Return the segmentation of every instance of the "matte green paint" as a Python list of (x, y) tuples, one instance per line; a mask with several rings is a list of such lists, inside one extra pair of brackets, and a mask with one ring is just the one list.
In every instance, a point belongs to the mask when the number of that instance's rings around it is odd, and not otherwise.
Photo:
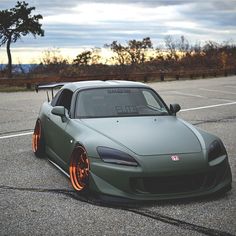
[[(207, 151), (211, 143), (216, 139), (223, 145), (219, 138), (206, 132), (196, 128), (188, 123), (174, 116), (125, 117), (119, 118), (72, 119), (68, 117), (63, 121), (60, 115), (63, 112), (61, 108), (52, 107), (49, 103), (45, 102), (42, 106), (40, 111), (39, 118), (42, 123), (44, 136), (46, 144), (46, 152), (49, 157), (65, 171), (69, 174), (69, 167), (71, 154), (76, 144), (80, 144), (84, 146), (88, 154), (90, 162), (90, 181), (89, 186), (91, 190), (100, 193), (120, 197), (143, 200), (167, 199), (188, 197), (205, 195), (214, 193), (226, 187), (230, 187), (232, 180), (227, 154), (218, 158), (209, 164), (207, 155)], [(217, 169), (224, 164), (225, 166), (225, 177), (219, 180), (217, 184), (210, 188), (206, 188), (191, 192), (178, 192), (170, 194), (164, 194), (138, 193), (131, 188), (130, 181), (133, 178), (188, 175), (196, 173), (206, 173)], [(120, 150), (129, 154), (139, 163), (138, 167), (110, 164), (103, 162), (97, 152), (97, 146), (103, 146)], [(100, 81), (88, 82), (67, 83), (62, 89), (66, 88), (71, 90), (75, 94), (72, 99), (72, 107), (74, 106), (76, 93), (84, 88), (109, 87), (148, 87), (144, 84), (124, 81), (108, 81), (106, 82)], [(175, 162), (171, 158), (172, 155), (178, 155), (180, 160)], [(52, 108), (57, 114), (52, 114)]]
[(148, 155), (171, 154), (201, 152), (201, 148), (200, 143), (194, 133), (186, 126), (174, 116), (161, 116), (157, 117), (138, 117), (116, 118), (94, 119), (87, 119), (83, 122), (89, 127), (99, 132), (118, 143), (122, 144), (138, 155)]

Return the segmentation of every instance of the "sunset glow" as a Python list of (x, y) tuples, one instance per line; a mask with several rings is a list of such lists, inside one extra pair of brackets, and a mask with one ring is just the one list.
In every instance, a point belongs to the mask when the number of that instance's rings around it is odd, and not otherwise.
[[(34, 14), (43, 14), (42, 27), (45, 31), (45, 37), (39, 37), (35, 39), (31, 36), (22, 37), (22, 39), (11, 45), (13, 59), (13, 63), (38, 63), (42, 56), (42, 52), (51, 48), (58, 48), (64, 57), (72, 60), (83, 50), (96, 47), (103, 48), (105, 44), (109, 44), (116, 40), (124, 44), (129, 40), (135, 39), (140, 40), (145, 37), (150, 37), (156, 48), (160, 44), (164, 45), (164, 38), (168, 35), (178, 38), (183, 35), (192, 43), (198, 42), (203, 43), (209, 40), (220, 42), (230, 40), (235, 42), (236, 38), (236, 30), (235, 26), (236, 18), (236, 1), (226, 1), (224, 2), (216, 0), (208, 1), (187, 0), (175, 1), (171, 0), (167, 1), (159, 0), (155, 1), (123, 0), (118, 2), (101, 0), (82, 1), (71, 0), (66, 2), (54, 0), (52, 1), (43, 1), (28, 0), (29, 5), (37, 7)], [(16, 2), (12, 0), (0, 0), (0, 9), (8, 9), (14, 7)], [(7, 63), (7, 58), (5, 46), (0, 47), (0, 63)]]

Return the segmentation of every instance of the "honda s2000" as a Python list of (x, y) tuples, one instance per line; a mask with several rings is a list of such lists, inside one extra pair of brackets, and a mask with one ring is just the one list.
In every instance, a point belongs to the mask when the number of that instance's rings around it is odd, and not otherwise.
[(79, 82), (38, 86), (38, 89), (52, 89), (61, 86), (61, 88), (52, 99), (42, 105), (35, 127), (33, 135), (33, 151), (37, 157), (48, 157), (51, 162), (70, 178), (71, 184), (76, 191), (81, 192), (88, 190), (99, 194), (138, 200), (151, 200), (194, 197), (228, 191), (231, 187), (232, 178), (226, 150), (222, 142), (219, 138), (200, 129), (176, 117), (176, 113), (180, 110), (179, 104), (172, 104), (168, 107), (157, 93), (148, 86), (142, 83), (123, 81), (89, 81), (87, 82)]

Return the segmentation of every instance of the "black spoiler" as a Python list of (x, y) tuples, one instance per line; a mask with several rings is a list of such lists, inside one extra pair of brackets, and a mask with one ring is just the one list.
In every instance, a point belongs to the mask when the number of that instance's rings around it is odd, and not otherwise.
[[(51, 95), (53, 99), (54, 95), (53, 90), (61, 87), (68, 83), (69, 82), (61, 82), (59, 83), (43, 84), (36, 84), (35, 86), (35, 90), (38, 94), (39, 89), (40, 90), (51, 90)], [(50, 101), (48, 93), (48, 91), (47, 92), (48, 103)]]
[(69, 82), (61, 82), (61, 83), (45, 84), (36, 84), (35, 87), (36, 92), (38, 92), (40, 90), (45, 90), (49, 89), (53, 90), (53, 89), (62, 87), (63, 86)]

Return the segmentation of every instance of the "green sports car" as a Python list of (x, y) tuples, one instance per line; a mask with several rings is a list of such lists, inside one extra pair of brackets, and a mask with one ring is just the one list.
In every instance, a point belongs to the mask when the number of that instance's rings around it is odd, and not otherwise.
[(138, 200), (154, 200), (193, 197), (207, 195), (219, 192), (225, 192), (231, 189), (232, 176), (225, 147), (219, 138), (195, 127), (188, 123), (176, 117), (176, 113), (180, 110), (179, 104), (171, 104), (169, 108), (157, 93), (147, 85), (142, 83), (126, 81), (86, 81), (82, 82), (66, 83), (47, 85), (39, 85), (36, 89), (51, 89), (61, 87), (53, 98), (42, 104), (35, 127), (32, 140), (33, 151), (37, 157), (47, 156), (52, 163), (68, 176), (74, 189), (79, 192), (91, 191), (98, 194)]

